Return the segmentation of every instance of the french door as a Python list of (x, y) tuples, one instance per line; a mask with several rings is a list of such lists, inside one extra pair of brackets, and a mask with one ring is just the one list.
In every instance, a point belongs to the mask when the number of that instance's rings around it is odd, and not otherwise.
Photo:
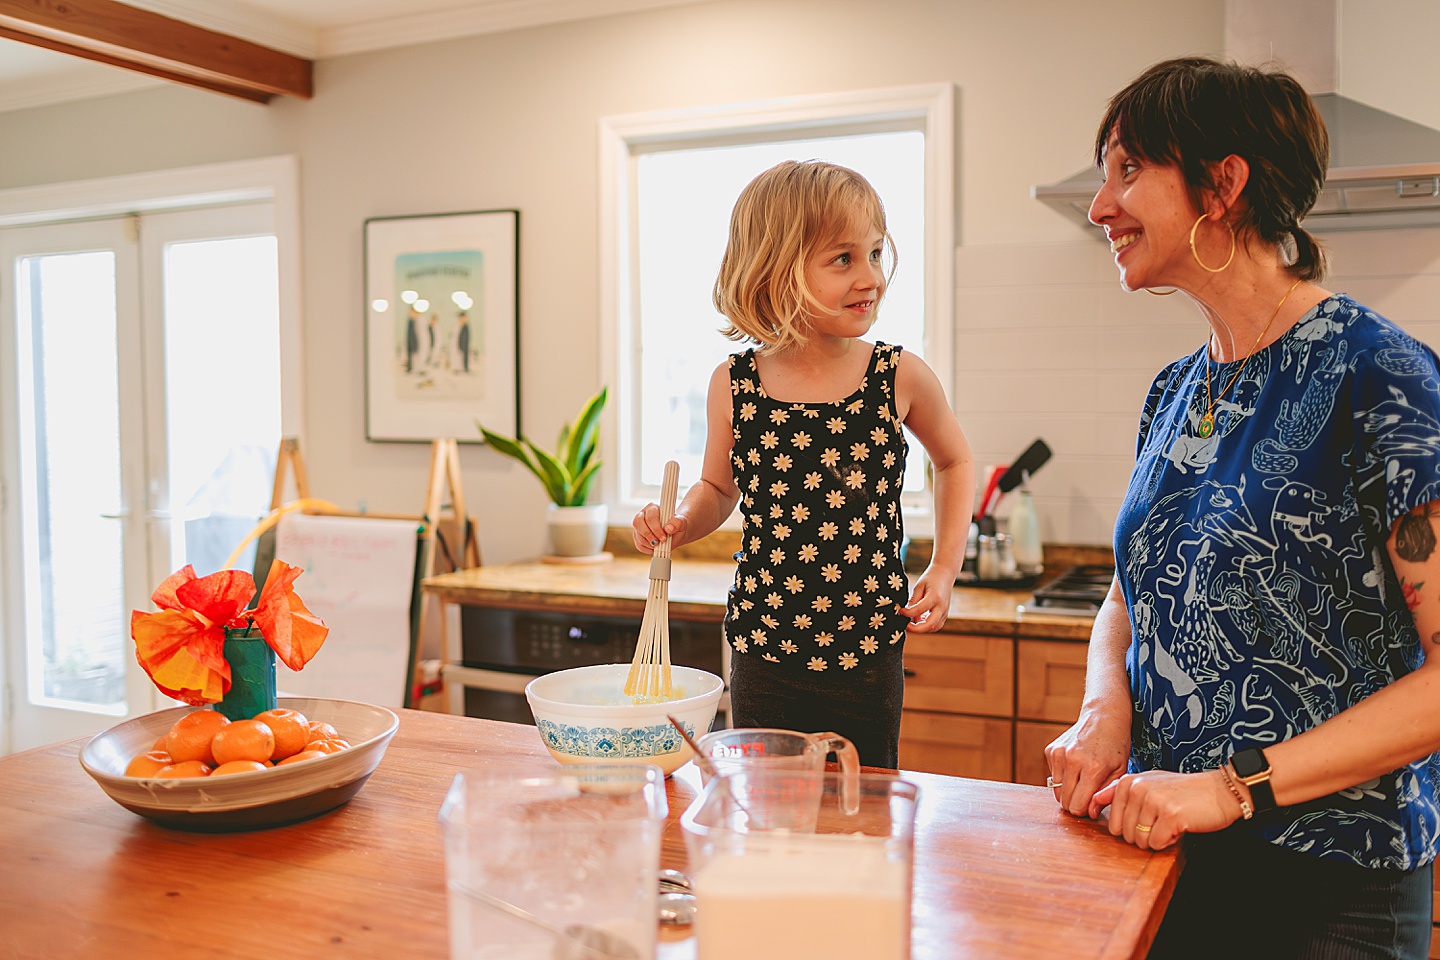
[(0, 229), (0, 570), (6, 716), (0, 720), (0, 747), (12, 751), (101, 730), (122, 719), (168, 705), (137, 665), (129, 632), (130, 612), (151, 609), (149, 594), (166, 576), (190, 562), (201, 576), (218, 569), (268, 506), (274, 457), (281, 435), (280, 345), (276, 243), (271, 203)]

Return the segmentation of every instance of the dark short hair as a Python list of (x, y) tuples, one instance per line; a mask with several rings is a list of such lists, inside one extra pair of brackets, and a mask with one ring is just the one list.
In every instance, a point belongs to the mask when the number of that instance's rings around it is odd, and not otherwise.
[(1311, 98), (1290, 74), (1200, 56), (1166, 60), (1148, 68), (1111, 99), (1096, 136), (1094, 156), (1100, 166), (1112, 135), (1131, 155), (1151, 163), (1178, 167), (1198, 208), (1203, 191), (1214, 188), (1209, 166), (1233, 154), (1246, 159), (1251, 171), (1242, 195), (1246, 204), (1236, 229), (1253, 231), (1261, 240), (1279, 245), (1294, 243), (1292, 273), (1306, 280), (1322, 279), (1327, 261), (1318, 241), (1298, 224), (1316, 202), (1325, 179), (1329, 155), (1328, 132)]

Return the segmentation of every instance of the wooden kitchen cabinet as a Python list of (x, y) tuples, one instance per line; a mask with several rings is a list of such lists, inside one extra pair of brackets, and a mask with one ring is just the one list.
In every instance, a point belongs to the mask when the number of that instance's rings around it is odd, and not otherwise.
[(904, 659), (906, 673), (905, 708), (910, 709), (1004, 717), (1013, 716), (1013, 662), (1014, 640), (1009, 637), (942, 633), (918, 634), (906, 639)]
[(906, 690), (900, 742), (900, 764), (903, 769), (1043, 785), (1047, 770), (1042, 749), (1076, 720), (1083, 697), (1088, 622), (1055, 625), (1027, 622), (1023, 626), (1006, 624), (1007, 635), (976, 632), (918, 635), (907, 639), (905, 652)]
[(1052, 723), (1017, 720), (1015, 724), (1014, 741), (1014, 782), (1044, 786), (1049, 772), (1043, 749), (1069, 727), (1069, 723)]
[(907, 709), (902, 714), (899, 747), (899, 764), (902, 769), (926, 772), (947, 771), (950, 775), (985, 780), (1007, 781), (1011, 780), (1011, 763), (1012, 723), (1007, 719), (984, 718)]
[(1017, 641), (1017, 664), (1016, 717), (1022, 719), (1058, 722), (1068, 724), (1077, 718), (1084, 694), (1085, 667), (1088, 645), (1074, 642), (1022, 639)]

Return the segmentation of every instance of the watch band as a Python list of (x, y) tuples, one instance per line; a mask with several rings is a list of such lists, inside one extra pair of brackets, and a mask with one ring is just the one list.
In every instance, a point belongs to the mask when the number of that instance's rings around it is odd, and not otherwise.
[(1270, 765), (1262, 749), (1255, 747), (1235, 752), (1230, 759), (1230, 765), (1237, 780), (1248, 788), (1256, 813), (1274, 809), (1276, 804), (1272, 787), (1269, 782), (1271, 771)]

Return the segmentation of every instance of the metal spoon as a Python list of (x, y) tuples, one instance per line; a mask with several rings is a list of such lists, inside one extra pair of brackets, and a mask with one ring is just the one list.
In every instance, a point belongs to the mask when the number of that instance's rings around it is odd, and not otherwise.
[(660, 869), (658, 876), (659, 884), (663, 892), (668, 890), (674, 892), (687, 892), (691, 890), (691, 882), (687, 875), (678, 870), (670, 869)]
[(464, 894), (513, 917), (545, 930), (556, 938), (552, 960), (641, 960), (641, 955), (631, 943), (623, 938), (598, 928), (581, 924), (572, 924), (561, 928), (515, 905), (473, 888), (459, 884), (452, 884)]
[(660, 924), (670, 926), (684, 926), (693, 924), (696, 910), (696, 899), (693, 894), (677, 892), (661, 892), (658, 896), (658, 918)]

